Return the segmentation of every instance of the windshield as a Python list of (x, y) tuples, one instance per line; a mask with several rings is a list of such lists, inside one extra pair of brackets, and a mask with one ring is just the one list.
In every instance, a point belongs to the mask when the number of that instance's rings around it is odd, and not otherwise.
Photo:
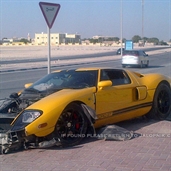
[(84, 71), (66, 70), (65, 71), (57, 72), (52, 73), (47, 75), (33, 84), (33, 85), (26, 89), (24, 90), (33, 91), (38, 91), (40, 92), (48, 90), (57, 90), (67, 88), (75, 88), (73, 89), (82, 88), (91, 87), (96, 86), (97, 82), (97, 70)]
[(138, 56), (138, 51), (128, 51), (130, 50), (126, 51), (126, 49), (123, 53), (123, 55), (133, 55)]

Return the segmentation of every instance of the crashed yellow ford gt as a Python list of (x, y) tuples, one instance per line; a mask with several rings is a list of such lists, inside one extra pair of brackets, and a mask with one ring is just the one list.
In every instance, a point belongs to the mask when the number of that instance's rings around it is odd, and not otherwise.
[(161, 120), (167, 118), (171, 111), (171, 79), (165, 76), (158, 74), (143, 74), (134, 72), (129, 70), (106, 68), (78, 68), (80, 69), (62, 70), (58, 70), (49, 74), (32, 84), (26, 84), (24, 90), (19, 93), (13, 93), (1, 103), (0, 110), (0, 123), (6, 118), (12, 119), (11, 128), (4, 134), (3, 140), (1, 143), (1, 148), (4, 153), (11, 149), (26, 148), (32, 146), (36, 148), (48, 146), (50, 144), (59, 144), (62, 146), (70, 146), (78, 144), (83, 139), (87, 133), (91, 134), (95, 134), (95, 129), (107, 125), (145, 115), (150, 118)]

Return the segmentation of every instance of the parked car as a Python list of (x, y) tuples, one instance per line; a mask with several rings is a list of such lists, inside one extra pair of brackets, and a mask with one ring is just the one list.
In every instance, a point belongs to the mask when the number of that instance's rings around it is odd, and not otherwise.
[[(116, 55), (121, 55), (121, 48), (120, 48), (116, 51)], [(122, 48), (122, 51), (126, 50), (124, 49), (126, 48)]]
[(72, 146), (77, 144), (84, 138), (87, 133), (94, 135), (95, 133), (95, 129), (106, 125), (145, 115), (150, 118), (161, 120), (167, 118), (171, 111), (171, 79), (163, 75), (157, 74), (143, 74), (123, 69), (105, 68), (78, 68), (80, 69), (64, 70), (59, 70), (49, 74), (34, 83), (30, 83), (25, 85), (26, 88), (21, 92), (12, 94), (1, 102), (0, 109), (0, 126), (12, 119), (11, 127), (7, 132), (3, 134), (3, 141), (0, 141), (0, 146), (3, 153), (22, 148), (41, 148), (57, 144), (61, 146)]
[(147, 54), (142, 50), (126, 50), (123, 52), (122, 59), (122, 67), (125, 68), (127, 66), (134, 66), (138, 67), (137, 66), (142, 68), (143, 66), (148, 67), (149, 65), (149, 61), (148, 54)]

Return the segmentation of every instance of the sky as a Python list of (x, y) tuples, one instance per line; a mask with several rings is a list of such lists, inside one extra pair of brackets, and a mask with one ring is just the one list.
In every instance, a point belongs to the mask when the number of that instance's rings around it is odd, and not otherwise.
[[(159, 40), (168, 41), (171, 39), (171, 0), (47, 0), (43, 1), (39, 0), (0, 0), (0, 40), (5, 37), (8, 38), (18, 37), (18, 38), (22, 37), (27, 38), (28, 32), (31, 38), (35, 38), (35, 33), (40, 33), (42, 32), (47, 33), (47, 25), (44, 18), (39, 6), (39, 2), (43, 2), (56, 3), (61, 5), (61, 7), (54, 23), (51, 29), (51, 33), (57, 33), (80, 34), (82, 39), (85, 38), (90, 38), (97, 35), (102, 36), (106, 36), (121, 37), (121, 31), (123, 34), (123, 38), (130, 39), (135, 35), (139, 35), (141, 37), (153, 38), (154, 37), (158, 38)], [(144, 1), (144, 5), (142, 5), (142, 1)]]

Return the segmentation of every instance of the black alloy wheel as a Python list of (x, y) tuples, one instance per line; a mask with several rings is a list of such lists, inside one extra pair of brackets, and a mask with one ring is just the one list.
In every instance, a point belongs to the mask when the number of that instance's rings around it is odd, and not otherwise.
[(161, 113), (166, 114), (167, 114), (167, 113), (169, 109), (171, 104), (170, 103), (170, 98), (168, 92), (165, 90), (161, 90), (158, 95), (157, 102), (158, 109)]
[(87, 120), (80, 105), (75, 103), (71, 103), (73, 104), (68, 105), (64, 111), (62, 113), (57, 122), (55, 132), (55, 136), (59, 139), (62, 146), (73, 146), (78, 144), (86, 135), (85, 136), (87, 129)]

